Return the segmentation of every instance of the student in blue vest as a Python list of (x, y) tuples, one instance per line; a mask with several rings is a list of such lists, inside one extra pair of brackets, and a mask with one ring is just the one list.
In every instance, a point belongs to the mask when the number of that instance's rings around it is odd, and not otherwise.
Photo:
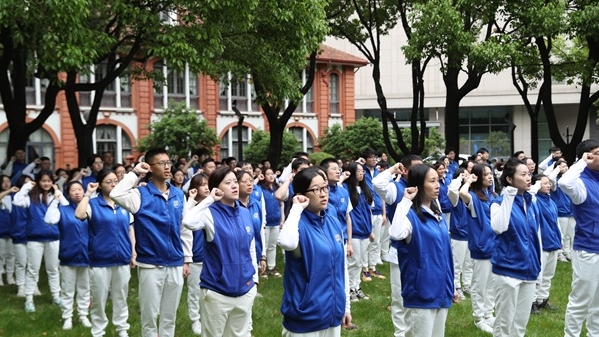
[(254, 230), (249, 210), (239, 204), (239, 185), (234, 172), (227, 165), (215, 170), (209, 177), (208, 184), (211, 191), (209, 196), (187, 212), (183, 220), (184, 226), (193, 231), (202, 230), (205, 236), (204, 249), (204, 262), (201, 275), (200, 287), (202, 292), (201, 311), (202, 337), (228, 336), (237, 337), (247, 337), (250, 332), (249, 327), (256, 290), (255, 282), (258, 276), (256, 258)]
[(440, 160), (434, 163), (433, 167), (437, 172), (439, 176), (440, 190), (439, 199), (438, 201), (445, 218), (447, 226), (450, 226), (450, 217), (452, 206), (447, 194), (449, 185), (453, 177), (446, 177), (447, 173), (447, 168), (444, 162)]
[(448, 197), (451, 203), (450, 232), (454, 265), (454, 283), (458, 294), (461, 300), (466, 300), (465, 293), (470, 294), (472, 278), (472, 261), (468, 247), (468, 236), (469, 218), (468, 211), (464, 203), (459, 196), (459, 190), (463, 185), (469, 174), (464, 168), (458, 168), (451, 182), (448, 187)]
[[(401, 161), (383, 172), (373, 179), (373, 187), (377, 194), (385, 201), (388, 212), (388, 219), (392, 222), (398, 205), (403, 198), (404, 191), (407, 185), (407, 180), (409, 168), (415, 165), (422, 164), (422, 159), (416, 155), (408, 155), (403, 157)], [(397, 251), (398, 241), (391, 240), (390, 247), (387, 259), (390, 264), (391, 309), (391, 316), (394, 327), (394, 337), (401, 337), (405, 336), (406, 325), (405, 318), (405, 310), (401, 293), (402, 289), (401, 278), (401, 274), (397, 258)]]
[(264, 201), (265, 216), (266, 220), (265, 237), (263, 244), (263, 248), (262, 255), (257, 255), (257, 257), (263, 256), (267, 263), (267, 272), (261, 273), (261, 277), (267, 278), (269, 274), (275, 277), (281, 277), (280, 273), (275, 269), (276, 265), (276, 259), (277, 241), (280, 230), (284, 221), (284, 207), (283, 202), (279, 201), (275, 195), (279, 187), (276, 181), (276, 177), (272, 168), (266, 168), (264, 171), (264, 179), (260, 183), (261, 188)]
[(398, 242), (397, 247), (398, 259), (401, 276), (403, 304), (406, 309), (406, 336), (417, 336), (421, 337), (444, 336), (446, 319), (448, 311), (457, 295), (454, 290), (451, 246), (444, 218), (437, 202), (440, 190), (439, 185), (439, 177), (436, 171), (428, 165), (419, 164), (411, 167), (408, 173), (408, 184), (404, 192), (403, 198), (397, 207), (390, 230), (390, 237)]
[(5, 175), (0, 175), (1, 184), (0, 195), (0, 286), (4, 285), (3, 278), (3, 274), (6, 274), (7, 285), (14, 285), (15, 283), (14, 273), (15, 267), (15, 258), (13, 245), (11, 237), (11, 225), (10, 216), (12, 208), (12, 202), (11, 193), (19, 192), (17, 187), (11, 187), (11, 180), (9, 176)]
[(599, 330), (599, 285), (599, 235), (597, 231), (597, 211), (599, 207), (599, 149), (599, 140), (589, 139), (582, 142), (577, 146), (576, 154), (579, 159), (559, 180), (559, 186), (572, 200), (576, 222), (573, 249), (571, 254), (572, 260), (572, 284), (565, 316), (565, 336), (579, 336), (584, 322), (586, 319), (587, 336), (599, 336)]
[[(15, 254), (15, 279), (17, 287), (17, 297), (26, 297), (25, 290), (25, 279), (27, 263), (27, 233), (28, 211), (26, 208), (20, 207), (13, 207), (12, 202), (16, 193), (15, 191), (11, 195), (11, 210), (10, 214), (11, 228), (11, 237)], [(17, 180), (17, 191), (24, 185), (30, 182), (31, 178), (22, 174)], [(36, 284), (34, 291), (34, 295), (38, 296), (41, 294)]]
[[(143, 337), (153, 337), (159, 334), (163, 337), (175, 337), (176, 315), (184, 283), (183, 278), (189, 275), (188, 263), (192, 262), (192, 236), (190, 232), (184, 231), (181, 223), (185, 201), (183, 191), (167, 181), (171, 176), (170, 167), (171, 163), (167, 150), (155, 148), (145, 152), (145, 162), (137, 164), (111, 192), (110, 196), (114, 201), (133, 214), (134, 223), (136, 262), (139, 278), (139, 299)], [(151, 179), (145, 186), (136, 186), (140, 174), (144, 174)]]
[[(188, 315), (192, 323), (191, 327), (192, 331), (195, 335), (201, 335), (202, 332), (200, 318), (200, 301), (201, 297), (200, 284), (200, 275), (202, 270), (204, 258), (204, 236), (203, 231), (193, 231), (192, 256), (192, 261), (189, 265), (190, 274), (187, 278), (187, 282), (188, 290), (187, 294), (188, 310)], [(208, 185), (208, 176), (202, 173), (193, 176), (190, 182), (189, 189), (184, 211), (184, 217), (188, 211), (209, 196), (210, 192)]]
[(26, 300), (25, 307), (25, 312), (35, 312), (35, 306), (33, 300), (34, 291), (37, 285), (39, 270), (41, 266), (42, 257), (44, 258), (45, 266), (48, 277), (48, 281), (54, 305), (60, 305), (60, 287), (59, 264), (58, 254), (59, 252), (59, 231), (57, 226), (48, 226), (44, 221), (44, 216), (48, 208), (49, 203), (53, 200), (55, 192), (52, 179), (53, 173), (50, 171), (40, 171), (35, 178), (35, 182), (30, 182), (24, 185), (14, 198), (13, 205), (26, 208), (28, 213), (27, 232), (27, 268), (25, 283)]
[(561, 189), (557, 187), (559, 184), (561, 178), (569, 169), (566, 159), (560, 158), (553, 164), (554, 170), (547, 172), (550, 178), (556, 180), (551, 195), (552, 200), (556, 203), (558, 210), (558, 221), (561, 233), (562, 245), (558, 253), (558, 261), (565, 262), (571, 261), (571, 252), (574, 235), (574, 230), (576, 223), (573, 212), (573, 207), (571, 198)]
[(88, 184), (97, 182), (97, 175), (104, 167), (102, 156), (98, 154), (93, 154), (87, 161), (88, 169), (81, 170), (82, 174), (80, 178), (84, 188), (87, 188)]
[(296, 194), (293, 198), (293, 206), (279, 236), (279, 245), (285, 250), (286, 260), (284, 279), (284, 291), (281, 309), (283, 316), (283, 337), (303, 336), (330, 337), (341, 337), (341, 327), (351, 324), (348, 277), (345, 269), (344, 230), (336, 214), (332, 214), (327, 210), (329, 186), (322, 171), (318, 168), (309, 168), (294, 175), (293, 186)]
[(494, 299), (491, 258), (495, 247), (495, 235), (490, 223), (490, 206), (496, 196), (491, 189), (494, 177), (490, 167), (486, 164), (477, 164), (472, 168), (472, 172), (459, 190), (460, 198), (468, 209), (468, 247), (473, 263), (473, 272), (471, 288), (471, 295), (474, 323), (477, 328), (487, 333), (492, 333), (495, 319), (493, 315)]
[(491, 226), (497, 235), (495, 248), (491, 259), (495, 294), (496, 319), (493, 328), (493, 336), (498, 337), (524, 336), (531, 311), (531, 304), (535, 295), (535, 286), (541, 271), (541, 246), (540, 219), (539, 210), (530, 192), (531, 182), (530, 170), (524, 162), (511, 157), (504, 165), (501, 178), (501, 182), (504, 188), (502, 196), (494, 200), (491, 206)]
[(61, 281), (61, 294), (63, 326), (63, 330), (72, 330), (73, 305), (76, 292), (77, 310), (80, 322), (84, 327), (91, 328), (91, 323), (88, 317), (90, 302), (88, 243), (88, 219), (80, 220), (75, 217), (75, 211), (78, 204), (84, 197), (84, 189), (79, 181), (73, 181), (67, 184), (66, 189), (68, 200), (63, 198), (61, 194), (57, 193), (54, 200), (50, 203), (48, 210), (45, 215), (44, 221), (49, 224), (58, 224), (60, 235), (60, 248), (59, 253)]
[(542, 249), (542, 262), (541, 281), (536, 288), (535, 297), (530, 311), (534, 314), (540, 314), (540, 309), (558, 310), (548, 302), (552, 279), (554, 277), (556, 269), (558, 252), (561, 247), (561, 234), (558, 222), (558, 211), (556, 205), (550, 196), (553, 185), (549, 177), (542, 174), (538, 174), (532, 177), (532, 184), (531, 193), (535, 194), (540, 216), (539, 218), (540, 222)]
[(369, 300), (369, 297), (363, 293), (360, 285), (362, 281), (371, 281), (368, 271), (368, 248), (369, 244), (374, 238), (372, 231), (372, 216), (371, 207), (373, 203), (373, 198), (371, 190), (366, 183), (364, 169), (360, 163), (352, 162), (349, 167), (350, 176), (344, 181), (343, 185), (349, 194), (352, 209), (350, 213), (352, 229), (352, 238), (353, 256), (348, 258), (348, 267), (350, 290), (350, 295), (353, 299), (362, 300)]
[(119, 337), (127, 337), (130, 326), (127, 322), (129, 314), (127, 302), (130, 276), (130, 264), (133, 268), (133, 247), (132, 242), (134, 238), (131, 213), (117, 204), (110, 198), (110, 193), (118, 182), (116, 174), (111, 169), (101, 169), (97, 175), (97, 182), (88, 184), (86, 192), (75, 210), (75, 218), (88, 221), (88, 248), (90, 271), (90, 289), (92, 300), (90, 311), (92, 327), (91, 332), (93, 337), (99, 337), (104, 335), (109, 322), (106, 313), (106, 308), (109, 292), (111, 297), (112, 307), (112, 322), (115, 327)]

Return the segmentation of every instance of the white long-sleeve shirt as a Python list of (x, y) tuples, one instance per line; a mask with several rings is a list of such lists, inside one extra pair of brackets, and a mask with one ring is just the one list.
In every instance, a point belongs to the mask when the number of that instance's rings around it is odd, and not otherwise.
[(586, 200), (587, 194), (587, 190), (584, 182), (580, 179), (580, 175), (587, 166), (587, 164), (584, 160), (580, 160), (574, 164), (570, 167), (568, 171), (563, 174), (558, 183), (558, 187), (571, 198), (572, 202), (577, 205), (582, 204)]

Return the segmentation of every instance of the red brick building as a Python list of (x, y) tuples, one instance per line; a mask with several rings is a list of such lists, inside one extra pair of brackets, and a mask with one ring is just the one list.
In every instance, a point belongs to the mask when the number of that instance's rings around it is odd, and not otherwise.
[[(125, 163), (138, 158), (135, 149), (138, 139), (149, 133), (148, 124), (160, 117), (169, 101), (184, 102), (187, 106), (197, 109), (198, 117), (207, 119), (209, 125), (215, 129), (221, 144), (215, 149), (215, 157), (220, 158), (237, 155), (237, 118), (232, 110), (232, 101), (237, 100), (237, 107), (245, 116), (242, 133), (242, 144), (248, 145), (255, 130), (268, 130), (268, 125), (258, 105), (253, 101), (254, 95), (253, 86), (249, 77), (245, 80), (227, 85), (216, 82), (204, 75), (195, 75), (187, 71), (174, 71), (168, 68), (168, 62), (159, 60), (148, 65), (157, 69), (161, 68), (167, 80), (164, 87), (155, 89), (152, 81), (130, 81), (126, 78), (119, 78), (105, 91), (94, 137), (94, 150), (98, 153), (109, 151), (113, 153), (116, 162)], [(354, 77), (356, 69), (368, 64), (365, 60), (333, 48), (323, 45), (317, 59), (317, 66), (313, 86), (296, 110), (286, 127), (297, 136), (304, 151), (310, 152), (318, 150), (317, 138), (323, 135), (326, 128), (339, 122), (343, 127), (355, 121), (354, 96)], [(77, 166), (77, 145), (64, 96), (61, 92), (57, 100), (55, 111), (42, 128), (31, 136), (27, 147), (28, 157), (46, 156), (52, 159), (55, 168)], [(45, 82), (32, 77), (28, 82), (27, 95), (29, 116), (35, 117), (44, 105)], [(0, 100), (0, 153), (6, 153), (9, 130)], [(88, 110), (93, 98), (93, 92), (80, 94), (80, 104), (82, 112)], [(80, 81), (94, 81), (95, 76), (101, 76), (103, 69), (102, 65), (96, 65), (91, 75), (82, 77)], [(304, 72), (303, 78), (308, 78)]]

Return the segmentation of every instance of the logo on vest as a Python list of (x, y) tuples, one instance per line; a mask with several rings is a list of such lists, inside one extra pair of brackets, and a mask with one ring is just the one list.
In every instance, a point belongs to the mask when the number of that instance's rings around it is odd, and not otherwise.
[(340, 197), (340, 202), (341, 204), (345, 204), (346, 202), (344, 197), (342, 197), (341, 199)]
[(259, 219), (259, 215), (256, 211), (253, 215), (254, 219)]
[(180, 204), (179, 200), (174, 200), (173, 203), (174, 208), (179, 208)]
[(246, 226), (246, 232), (249, 234), (251, 234), (251, 227), (250, 226)]
[(124, 209), (119, 210), (121, 211), (121, 214), (126, 215), (127, 213), (128, 212)]
[(335, 234), (335, 239), (337, 242), (341, 242), (342, 240), (342, 238), (340, 234)]

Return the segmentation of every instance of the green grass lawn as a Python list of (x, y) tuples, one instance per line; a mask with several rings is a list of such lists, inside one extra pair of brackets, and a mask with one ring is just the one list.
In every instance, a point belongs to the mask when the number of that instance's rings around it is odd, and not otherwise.
[[(24, 313), (24, 299), (16, 297), (16, 286), (0, 286), (0, 336), (90, 336), (89, 329), (82, 328), (74, 319), (74, 328), (70, 331), (63, 331), (60, 308), (52, 305), (45, 274), (42, 268), (40, 280), (41, 296), (35, 298), (37, 312), (30, 314)], [(359, 326), (359, 330), (343, 331), (342, 336), (387, 337), (393, 335), (393, 328), (388, 307), (390, 303), (389, 280), (374, 280), (362, 285), (362, 290), (372, 298), (368, 301), (352, 303), (353, 322)], [(569, 263), (559, 262), (551, 290), (551, 303), (560, 309), (555, 312), (544, 311), (541, 316), (532, 316), (527, 327), (527, 336), (541, 336), (546, 337), (563, 336), (564, 315), (571, 283), (571, 267)], [(253, 310), (253, 336), (258, 337), (280, 336), (282, 328), (282, 317), (279, 310), (282, 296), (282, 278), (262, 279), (258, 291), (264, 296), (256, 299)], [(476, 329), (473, 324), (470, 298), (455, 305), (450, 309), (446, 325), (446, 336), (490, 336)], [(141, 330), (137, 286), (137, 274), (132, 272), (129, 297), (129, 310), (130, 336), (139, 336)], [(178, 312), (176, 336), (193, 337), (187, 315), (186, 286)], [(385, 275), (389, 275), (389, 265), (386, 264), (377, 268)], [(106, 337), (116, 336), (113, 325), (109, 324)], [(109, 303), (107, 314), (111, 318), (111, 308)], [(283, 266), (281, 261), (280, 270)]]

